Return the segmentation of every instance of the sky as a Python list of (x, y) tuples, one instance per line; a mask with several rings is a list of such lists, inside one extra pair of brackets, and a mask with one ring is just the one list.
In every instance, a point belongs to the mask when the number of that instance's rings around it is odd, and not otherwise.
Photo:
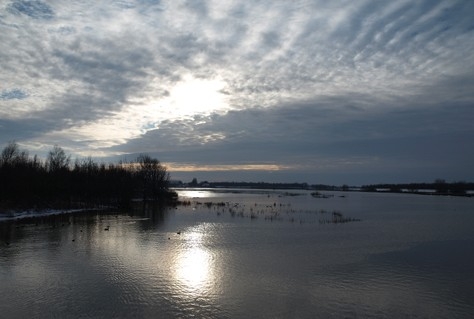
[(347, 1), (216, 1), (195, 0), (51, 1), (3, 0), (0, 4), (0, 148), (13, 140), (32, 155), (44, 156), (56, 143), (74, 158), (91, 157), (99, 162), (133, 158), (143, 152), (157, 158), (167, 167), (172, 179), (188, 181), (195, 177), (200, 181), (306, 182), (311, 184), (356, 185), (379, 183), (430, 182), (440, 178), (450, 181), (474, 181), (474, 1), (445, 0)]

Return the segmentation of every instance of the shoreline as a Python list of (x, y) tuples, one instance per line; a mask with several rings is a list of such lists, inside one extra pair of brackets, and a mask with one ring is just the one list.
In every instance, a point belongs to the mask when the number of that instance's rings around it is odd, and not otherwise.
[(32, 209), (16, 210), (12, 210), (5, 212), (0, 212), (0, 222), (8, 222), (24, 220), (36, 218), (48, 217), (50, 216), (71, 214), (73, 213), (84, 212), (101, 211), (113, 209), (112, 207), (106, 207), (102, 208), (85, 208), (63, 209)]
[(90, 212), (103, 213), (123, 211), (125, 209), (134, 210), (137, 203), (144, 205), (148, 205), (151, 203), (152, 205), (167, 206), (171, 207), (175, 205), (177, 201), (175, 200), (170, 201), (164, 200), (150, 200), (134, 199), (127, 208), (119, 206), (109, 205), (92, 205), (90, 206), (82, 205), (82, 207), (56, 208), (26, 208), (12, 207), (8, 208), (4, 207), (0, 210), (0, 223), (6, 222), (25, 221), (29, 219), (33, 219), (78, 213), (85, 213)]

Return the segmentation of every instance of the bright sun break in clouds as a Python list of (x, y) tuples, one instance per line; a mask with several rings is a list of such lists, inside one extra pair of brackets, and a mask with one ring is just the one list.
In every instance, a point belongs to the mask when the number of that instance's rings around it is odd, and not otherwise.
[[(225, 94), (221, 92), (226, 88), (225, 82), (218, 78), (212, 79), (195, 78), (190, 74), (183, 76), (182, 80), (173, 85), (168, 89), (165, 97), (138, 99), (131, 99), (131, 103), (123, 107), (123, 109), (109, 117), (101, 118), (94, 122), (71, 127), (63, 130), (48, 133), (49, 137), (53, 139), (63, 136), (67, 136), (77, 141), (89, 141), (89, 148), (79, 153), (85, 156), (91, 155), (91, 149), (99, 149), (124, 143), (130, 139), (136, 138), (151, 130), (158, 129), (163, 121), (178, 121), (191, 119), (195, 116), (208, 116), (212, 114), (223, 114), (230, 109)], [(101, 151), (96, 152), (92, 151), (92, 155), (104, 155)], [(209, 136), (204, 139), (209, 141)]]
[(222, 113), (230, 109), (225, 96), (222, 91), (225, 87), (225, 82), (219, 79), (203, 79), (195, 78), (190, 75), (186, 75), (183, 79), (170, 89), (169, 97), (157, 101), (157, 123), (161, 119), (173, 120), (178, 119), (191, 118), (196, 115), (209, 115), (213, 113)]

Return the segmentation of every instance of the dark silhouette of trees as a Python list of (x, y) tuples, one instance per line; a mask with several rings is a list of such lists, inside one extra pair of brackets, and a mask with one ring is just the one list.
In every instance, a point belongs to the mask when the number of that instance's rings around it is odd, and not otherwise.
[(436, 179), (434, 183), (434, 187), (435, 187), (437, 193), (443, 194), (448, 192), (449, 187), (445, 180), (443, 179)]
[(2, 151), (0, 158), (0, 200), (16, 201), (20, 199), (20, 194), (29, 193), (38, 183), (37, 178), (33, 178), (32, 173), (37, 169), (41, 169), (36, 157), (32, 160), (29, 160), (27, 151), (21, 150), (16, 142), (10, 142)]
[(71, 166), (71, 159), (61, 147), (55, 145), (48, 154), (44, 163), (37, 156), (29, 157), (28, 152), (20, 149), (17, 143), (11, 142), (0, 152), (0, 213), (2, 209), (33, 208), (47, 208), (112, 207), (125, 207), (129, 206), (133, 198), (141, 197), (145, 200), (164, 201), (174, 197), (169, 188), (169, 175), (163, 165), (156, 159), (144, 154), (140, 155), (135, 162), (114, 164), (96, 163), (91, 158), (77, 159)]
[(194, 187), (198, 186), (199, 185), (197, 179), (198, 178), (193, 178), (191, 182), (190, 181), (189, 186)]
[(27, 152), (24, 151), (20, 151), (18, 144), (15, 142), (9, 142), (9, 143), (2, 151), (0, 161), (0, 165), (5, 166), (14, 166), (20, 163), (25, 161), (25, 160), (28, 156)]
[(136, 161), (138, 165), (138, 170), (136, 174), (140, 182), (143, 196), (143, 200), (153, 199), (154, 201), (164, 194), (163, 193), (167, 191), (169, 180), (169, 175), (166, 170), (164, 166), (162, 166), (158, 160), (150, 157), (150, 155), (142, 154), (138, 156)]
[(48, 153), (47, 163), (47, 167), (50, 172), (58, 172), (62, 170), (68, 170), (69, 168), (70, 160), (70, 156), (67, 156), (65, 152), (62, 148), (57, 145), (54, 145), (53, 149)]
[[(452, 183), (450, 185), (450, 190), (451, 194), (456, 195), (466, 195), (466, 194), (469, 189), (469, 187), (467, 183), (463, 181), (458, 182)], [(473, 189), (471, 188), (470, 188), (471, 190)]]
[(375, 192), (379, 189), (388, 190), (391, 192), (404, 192), (418, 194), (427, 194), (446, 195), (469, 196), (473, 196), (467, 193), (469, 192), (467, 191), (474, 190), (474, 183), (468, 183), (463, 181), (450, 183), (445, 181), (444, 179), (437, 179), (432, 183), (420, 183), (398, 184), (385, 184), (365, 185), (361, 187), (361, 191)]

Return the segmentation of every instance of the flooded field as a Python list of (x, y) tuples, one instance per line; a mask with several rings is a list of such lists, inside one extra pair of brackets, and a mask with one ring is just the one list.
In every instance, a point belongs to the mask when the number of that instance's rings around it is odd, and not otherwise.
[(346, 192), (325, 192), (315, 194), (309, 191), (281, 190), (246, 190), (180, 189), (179, 193), (181, 204), (171, 208), (149, 207), (121, 213), (80, 212), (29, 220), (0, 222), (0, 313), (7, 318), (129, 317), (266, 318), (389, 318), (400, 317), (423, 318), (470, 318), (474, 309), (474, 198)]

